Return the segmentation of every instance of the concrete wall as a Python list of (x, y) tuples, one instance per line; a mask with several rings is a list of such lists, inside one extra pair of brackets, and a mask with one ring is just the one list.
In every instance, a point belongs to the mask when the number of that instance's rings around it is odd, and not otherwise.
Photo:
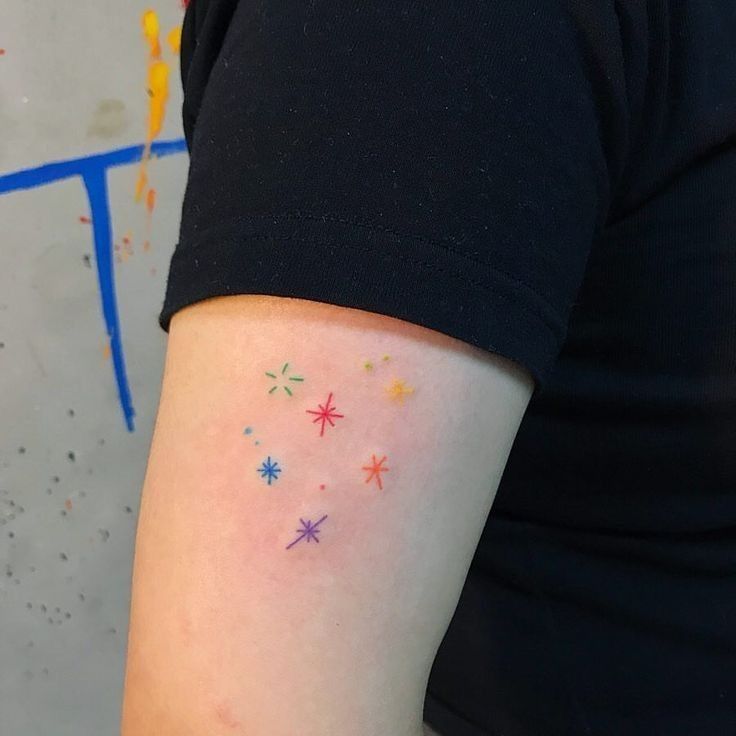
[[(167, 265), (176, 237), (187, 163), (181, 144), (179, 64), (165, 37), (182, 19), (181, 0), (76, 0), (72, 3), (0, 0), (0, 363), (0, 733), (4, 736), (101, 736), (118, 733), (133, 547), (139, 495), (158, 396), (165, 340), (156, 320), (163, 296)], [(157, 61), (169, 66), (170, 90), (163, 127), (154, 137), (161, 157), (147, 163), (148, 182), (135, 202), (142, 144), (149, 134), (151, 107), (163, 101), (148, 91), (150, 66)], [(161, 23), (161, 58), (151, 57), (152, 45), (142, 34), (141, 19), (150, 6)]]

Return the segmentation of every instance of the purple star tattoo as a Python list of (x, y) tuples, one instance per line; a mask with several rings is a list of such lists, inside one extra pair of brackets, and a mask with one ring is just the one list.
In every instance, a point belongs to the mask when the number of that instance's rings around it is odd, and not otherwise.
[(295, 531), (300, 535), (288, 545), (286, 548), (287, 550), (306, 537), (308, 543), (312, 538), (317, 544), (319, 540), (316, 535), (321, 531), (317, 527), (328, 517), (325, 515), (315, 523), (313, 523), (309, 520), (300, 519), (302, 527)]

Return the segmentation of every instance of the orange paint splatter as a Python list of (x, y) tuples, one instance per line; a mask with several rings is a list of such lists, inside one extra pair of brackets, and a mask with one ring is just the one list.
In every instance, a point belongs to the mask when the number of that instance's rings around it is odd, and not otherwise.
[(69, 498), (67, 498), (64, 503), (65, 508), (69, 511), (72, 510), (73, 504), (72, 505), (72, 500)]
[(149, 153), (143, 155), (136, 184), (135, 195), (135, 201), (139, 203), (142, 193), (146, 188), (148, 179), (146, 169), (147, 162), (150, 157), (150, 146), (149, 149)]
[(0, 56), (1, 56), (5, 55), (6, 51), (4, 48), (0, 48)]
[(129, 232), (125, 234), (123, 238), (123, 243), (127, 245), (128, 244), (132, 241), (131, 240), (130, 233)]
[(180, 25), (172, 28), (169, 32), (167, 36), (167, 42), (171, 50), (174, 54), (178, 54), (180, 52), (181, 42), (182, 28)]
[(91, 224), (92, 221), (90, 217), (86, 216), (79, 216), (79, 221), (82, 223), (87, 224)]
[(146, 240), (143, 245), (143, 249), (145, 253), (146, 252), (150, 251), (151, 245), (150, 246), (150, 241)]
[(156, 201), (156, 190), (152, 188), (148, 190), (146, 201), (146, 206), (149, 214), (152, 214)]
[(109, 360), (111, 356), (111, 347), (108, 341), (103, 347), (102, 351), (104, 360)]

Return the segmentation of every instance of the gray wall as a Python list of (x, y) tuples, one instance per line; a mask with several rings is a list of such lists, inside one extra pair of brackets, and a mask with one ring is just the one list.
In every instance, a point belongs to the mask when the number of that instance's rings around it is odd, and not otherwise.
[[(148, 48), (141, 34), (140, 17), (149, 4), (135, 0), (77, 0), (66, 4), (31, 0), (0, 0), (0, 167), (0, 215), (0, 709), (0, 733), (4, 736), (100, 736), (117, 733), (123, 680), (132, 554), (140, 490), (157, 401), (166, 338), (155, 322), (162, 299), (167, 265), (175, 240), (188, 160), (183, 152), (150, 161), (148, 174), (159, 196), (151, 217), (133, 197), (139, 165), (131, 163), (108, 170), (113, 262), (122, 347), (135, 413), (135, 431), (127, 429), (103, 315), (93, 224), (79, 221), (91, 212), (81, 177), (39, 184), (49, 170), (10, 177), (6, 175), (54, 161), (66, 161), (141, 143), (145, 138), (149, 99), (146, 90)], [(160, 140), (181, 138), (178, 60), (164, 42), (167, 31), (182, 21), (181, 0), (151, 0), (162, 24), (163, 57), (171, 66), (171, 92)]]

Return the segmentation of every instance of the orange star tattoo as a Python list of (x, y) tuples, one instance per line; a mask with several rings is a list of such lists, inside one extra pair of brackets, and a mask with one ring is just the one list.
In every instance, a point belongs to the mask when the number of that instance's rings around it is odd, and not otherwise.
[(368, 475), (365, 480), (365, 483), (368, 483), (375, 477), (379, 489), (383, 489), (381, 474), (382, 472), (386, 472), (390, 469), (382, 464), (388, 459), (384, 456), (378, 461), (374, 453), (371, 458), (371, 464), (362, 467), (363, 470), (368, 471)]

